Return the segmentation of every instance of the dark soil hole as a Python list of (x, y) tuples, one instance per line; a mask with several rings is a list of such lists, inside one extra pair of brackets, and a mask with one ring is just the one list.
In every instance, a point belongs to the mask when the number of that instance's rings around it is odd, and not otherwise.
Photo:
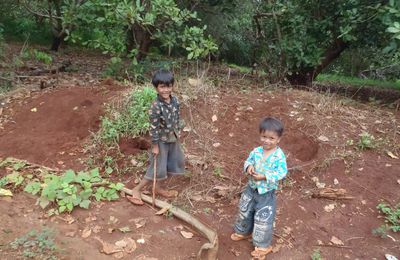
[(139, 138), (121, 138), (119, 142), (120, 151), (124, 154), (127, 155), (134, 155), (143, 151), (145, 151), (149, 149), (151, 145), (149, 141), (146, 139), (142, 137), (137, 137)]
[(317, 154), (319, 148), (318, 143), (314, 141), (310, 138), (303, 134), (298, 132), (294, 133), (287, 131), (281, 141), (281, 145), (284, 150), (291, 153), (295, 158), (303, 162), (312, 160)]
[(87, 100), (83, 100), (85, 101), (81, 102), (81, 106), (89, 107), (89, 106), (93, 105), (93, 102), (89, 100), (85, 99)]

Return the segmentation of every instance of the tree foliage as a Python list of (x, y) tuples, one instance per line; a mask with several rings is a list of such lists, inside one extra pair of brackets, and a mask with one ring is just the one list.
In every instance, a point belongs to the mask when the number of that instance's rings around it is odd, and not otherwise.
[(260, 2), (253, 17), (256, 24), (256, 33), (259, 44), (259, 61), (270, 73), (272, 77), (283, 78), (285, 75), (292, 84), (309, 84), (328, 64), (338, 57), (346, 49), (352, 46), (366, 45), (383, 47), (388, 44), (392, 44), (392, 50), (396, 49), (392, 40), (398, 36), (388, 34), (397, 32), (397, 23), (393, 20), (399, 9), (395, 2), (364, 0), (338, 1), (327, 1), (311, 0), (303, 1), (297, 0), (279, 1), (266, 1)]

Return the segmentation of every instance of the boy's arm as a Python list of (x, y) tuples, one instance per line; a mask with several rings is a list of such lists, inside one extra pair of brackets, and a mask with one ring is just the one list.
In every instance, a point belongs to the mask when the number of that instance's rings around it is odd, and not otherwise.
[(158, 143), (160, 140), (160, 135), (159, 131), (160, 127), (160, 119), (161, 111), (157, 103), (157, 101), (156, 101), (154, 102), (153, 102), (149, 110), (150, 129), (149, 131), (151, 139), (152, 144), (158, 144)]

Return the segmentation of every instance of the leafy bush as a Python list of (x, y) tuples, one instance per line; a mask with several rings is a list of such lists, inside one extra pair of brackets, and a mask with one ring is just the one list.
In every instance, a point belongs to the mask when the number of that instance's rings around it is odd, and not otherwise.
[(320, 255), (320, 251), (321, 250), (318, 249), (314, 250), (311, 256), (311, 259), (314, 260), (322, 260), (321, 253)]
[(113, 141), (118, 141), (120, 137), (125, 135), (128, 136), (136, 137), (147, 132), (149, 127), (148, 112), (151, 103), (156, 97), (156, 91), (151, 87), (144, 87), (143, 89), (134, 89), (124, 107), (121, 108), (121, 111), (116, 111), (112, 109), (109, 112), (109, 116), (103, 117), (101, 125), (101, 132), (100, 134), (102, 139), (108, 142)]
[(37, 180), (34, 180), (27, 184), (24, 191), (35, 195), (40, 193), (39, 204), (42, 208), (46, 208), (50, 203), (54, 203), (57, 205), (57, 209), (53, 209), (48, 213), (57, 214), (66, 211), (70, 212), (77, 206), (87, 209), (91, 203), (91, 198), (94, 197), (97, 201), (104, 200), (114, 200), (119, 198), (117, 191), (119, 191), (124, 186), (121, 182), (116, 184), (105, 182), (100, 176), (99, 171), (97, 168), (87, 172), (81, 171), (76, 174), (73, 170), (68, 170), (61, 176), (53, 175), (49, 174), (44, 177), (44, 184)]
[(55, 255), (57, 248), (54, 239), (54, 231), (50, 229), (46, 228), (39, 232), (34, 229), (30, 231), (26, 234), (16, 239), (10, 243), (10, 247), (15, 250), (18, 250), (18, 253), (21, 253), (24, 258), (45, 259), (49, 260), (58, 259)]
[(44, 52), (36, 50), (33, 50), (32, 53), (32, 57), (36, 60), (44, 63), (48, 65), (52, 63), (53, 60), (51, 56), (48, 54)]
[(377, 145), (375, 141), (375, 140), (374, 136), (366, 132), (364, 132), (360, 135), (360, 139), (358, 145), (358, 146), (361, 150), (372, 149), (376, 147)]
[(396, 232), (400, 231), (400, 204), (393, 208), (390, 206), (384, 203), (380, 203), (377, 207), (385, 217), (385, 220), (386, 224), (382, 225), (378, 228), (373, 230), (373, 233), (380, 236), (385, 237), (387, 236), (387, 232), (391, 230), (391, 231)]

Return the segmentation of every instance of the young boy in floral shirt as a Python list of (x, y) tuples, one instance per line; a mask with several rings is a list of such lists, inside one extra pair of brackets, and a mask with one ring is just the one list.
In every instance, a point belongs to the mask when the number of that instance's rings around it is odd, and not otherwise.
[(273, 233), (273, 225), (275, 217), (276, 207), (275, 191), (278, 187), (278, 182), (286, 176), (287, 170), (286, 158), (282, 150), (277, 146), (283, 133), (283, 125), (278, 119), (266, 117), (262, 120), (259, 127), (261, 145), (252, 151), (244, 164), (244, 171), (250, 177), (247, 186), (241, 196), (239, 204), (239, 213), (234, 228), (235, 232), (231, 235), (231, 239), (235, 241), (243, 240), (252, 237), (253, 244), (256, 248), (250, 254), (256, 259), (265, 259), (265, 256), (273, 250), (271, 245)]
[[(145, 175), (141, 182), (133, 189), (133, 196), (128, 196), (128, 200), (135, 205), (143, 205), (140, 194), (143, 187), (153, 180), (154, 172), (154, 159), (157, 159), (156, 180), (164, 180), (170, 175), (180, 175), (184, 174), (184, 155), (179, 141), (180, 123), (180, 106), (176, 97), (172, 95), (174, 80), (173, 74), (167, 70), (159, 70), (154, 75), (152, 79), (152, 83), (157, 92), (157, 98), (153, 102), (149, 111), (150, 125), (150, 134), (152, 145), (149, 166)], [(178, 196), (177, 190), (166, 190), (157, 185), (156, 190), (157, 194), (168, 198)]]

